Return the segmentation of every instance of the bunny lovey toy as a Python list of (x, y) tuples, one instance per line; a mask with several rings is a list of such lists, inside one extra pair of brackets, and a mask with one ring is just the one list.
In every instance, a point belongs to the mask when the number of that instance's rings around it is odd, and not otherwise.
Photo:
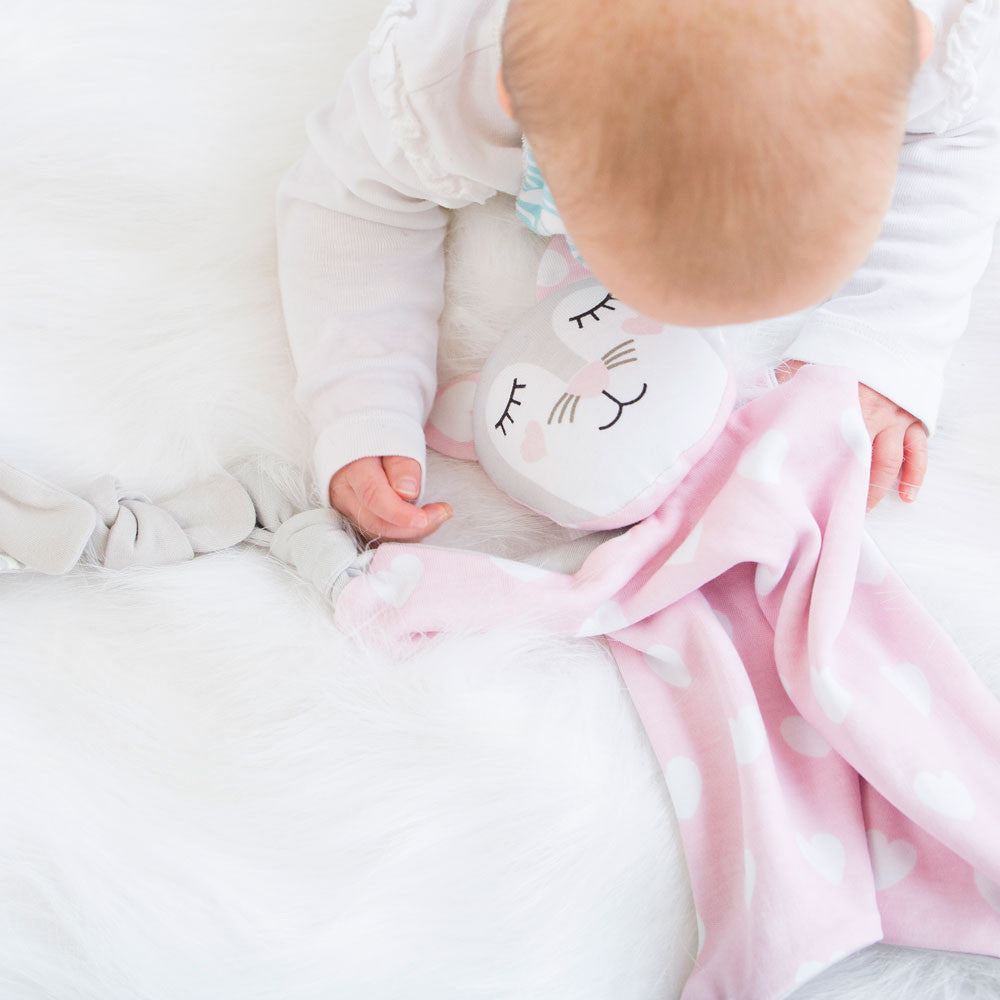
[(589, 529), (616, 528), (637, 522), (655, 510), (669, 491), (711, 446), (732, 410), (735, 390), (720, 336), (652, 322), (616, 299), (575, 259), (565, 238), (556, 237), (545, 252), (540, 268), (539, 302), (494, 348), (481, 373), (452, 381), (439, 392), (426, 429), (428, 443), (440, 453), (477, 460), (500, 489), (523, 504), (562, 525)]

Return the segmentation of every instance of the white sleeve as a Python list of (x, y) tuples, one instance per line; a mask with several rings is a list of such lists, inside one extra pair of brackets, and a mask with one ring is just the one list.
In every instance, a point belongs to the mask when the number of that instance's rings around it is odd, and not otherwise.
[[(936, 134), (907, 134), (901, 153), (895, 193), (879, 237), (863, 265), (833, 297), (809, 315), (800, 334), (786, 352), (790, 359), (852, 367), (861, 381), (915, 415), (932, 431), (936, 425), (945, 365), (968, 320), (972, 291), (990, 259), (994, 231), (1000, 212), (1000, 81), (993, 77), (988, 88), (962, 123)], [(1000, 59), (1000, 51), (993, 50), (990, 59)]]
[[(432, 95), (442, 110), (439, 117), (463, 115), (471, 120), (467, 129), (453, 121), (421, 122), (406, 92), (389, 24), (381, 23), (367, 48), (350, 66), (335, 100), (311, 113), (307, 119), (308, 149), (283, 177), (277, 192), (278, 273), (286, 328), (297, 377), (294, 396), (314, 431), (313, 469), (324, 504), (330, 504), (327, 489), (331, 475), (354, 458), (395, 454), (416, 458), (425, 474), (424, 424), (435, 393), (437, 329), (444, 296), (443, 241), (450, 209), (485, 200), (497, 190), (473, 175), (482, 161), (492, 163), (490, 143), (497, 129), (476, 132), (477, 115), (447, 89), (470, 86), (469, 71), (479, 92), (492, 84), (472, 59), (450, 86), (446, 80)], [(517, 153), (519, 133), (499, 138)]]

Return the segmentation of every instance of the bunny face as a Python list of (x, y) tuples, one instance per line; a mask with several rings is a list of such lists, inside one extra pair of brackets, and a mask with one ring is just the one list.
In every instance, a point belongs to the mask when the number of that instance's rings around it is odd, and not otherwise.
[(465, 376), (441, 388), (425, 429), (429, 446), (456, 457), (477, 459), (499, 488), (516, 500), (563, 525), (591, 529), (621, 528), (647, 517), (717, 438), (733, 406), (734, 389), (721, 338), (713, 333), (657, 323), (638, 314), (605, 289), (574, 256), (565, 238), (555, 237), (543, 255), (539, 271), (538, 303), (498, 342), (479, 376)]
[(543, 298), (498, 344), (481, 373), (472, 406), (474, 441), (480, 463), (497, 485), (515, 499), (565, 525), (608, 528), (633, 523), (655, 510), (669, 489), (707, 447), (731, 408), (730, 376), (719, 340), (700, 331), (663, 325), (640, 316), (590, 277), (570, 284)]

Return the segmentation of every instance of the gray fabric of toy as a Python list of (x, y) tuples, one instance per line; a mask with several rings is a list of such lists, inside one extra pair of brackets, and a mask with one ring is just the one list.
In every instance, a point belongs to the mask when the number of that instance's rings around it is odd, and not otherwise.
[(79, 496), (0, 461), (0, 572), (34, 571), (52, 575), (65, 574), (82, 561), (115, 569), (176, 563), (246, 541), (266, 549), (292, 567), (331, 600), (350, 576), (351, 567), (360, 572), (366, 561), (345, 521), (330, 507), (297, 512), (270, 477), (262, 473), (259, 463), (246, 459), (231, 472), (222, 472), (157, 502), (140, 493), (125, 490), (117, 479), (107, 474), (94, 480)]

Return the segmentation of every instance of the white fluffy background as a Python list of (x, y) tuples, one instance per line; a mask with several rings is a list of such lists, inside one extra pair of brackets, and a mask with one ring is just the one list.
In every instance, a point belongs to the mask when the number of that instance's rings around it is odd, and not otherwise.
[[(60, 578), (0, 576), (0, 1000), (375, 1000), (676, 998), (696, 940), (686, 876), (665, 786), (609, 656), (594, 642), (541, 642), (528, 635), (452, 636), (403, 665), (341, 636), (311, 589), (256, 549), (240, 548), (171, 567)], [(156, 497), (247, 454), (259, 454), (304, 504), (309, 437), (291, 402), (293, 380), (275, 281), (272, 198), (281, 173), (303, 150), (305, 113), (334, 93), (341, 71), (374, 24), (380, 0), (6, 0), (0, 49), (0, 456), (74, 489), (105, 471)], [(886, 502), (870, 522), (878, 541), (996, 690), (1000, 690), (998, 497), (1000, 258), (979, 290), (972, 326), (955, 357), (927, 484), (916, 508)], [(455, 217), (442, 367), (448, 374), (473, 368), (497, 333), (529, 303), (538, 242), (514, 224), (506, 200)], [(985, 998), (1000, 995), (998, 961), (877, 947), (852, 957), (796, 994), (796, 998)], [(432, 464), (432, 494), (451, 499), (458, 513), (440, 541), (519, 554), (558, 533), (496, 496), (477, 469), (441, 459)], [(747, 371), (787, 337), (788, 323), (738, 338)]]

